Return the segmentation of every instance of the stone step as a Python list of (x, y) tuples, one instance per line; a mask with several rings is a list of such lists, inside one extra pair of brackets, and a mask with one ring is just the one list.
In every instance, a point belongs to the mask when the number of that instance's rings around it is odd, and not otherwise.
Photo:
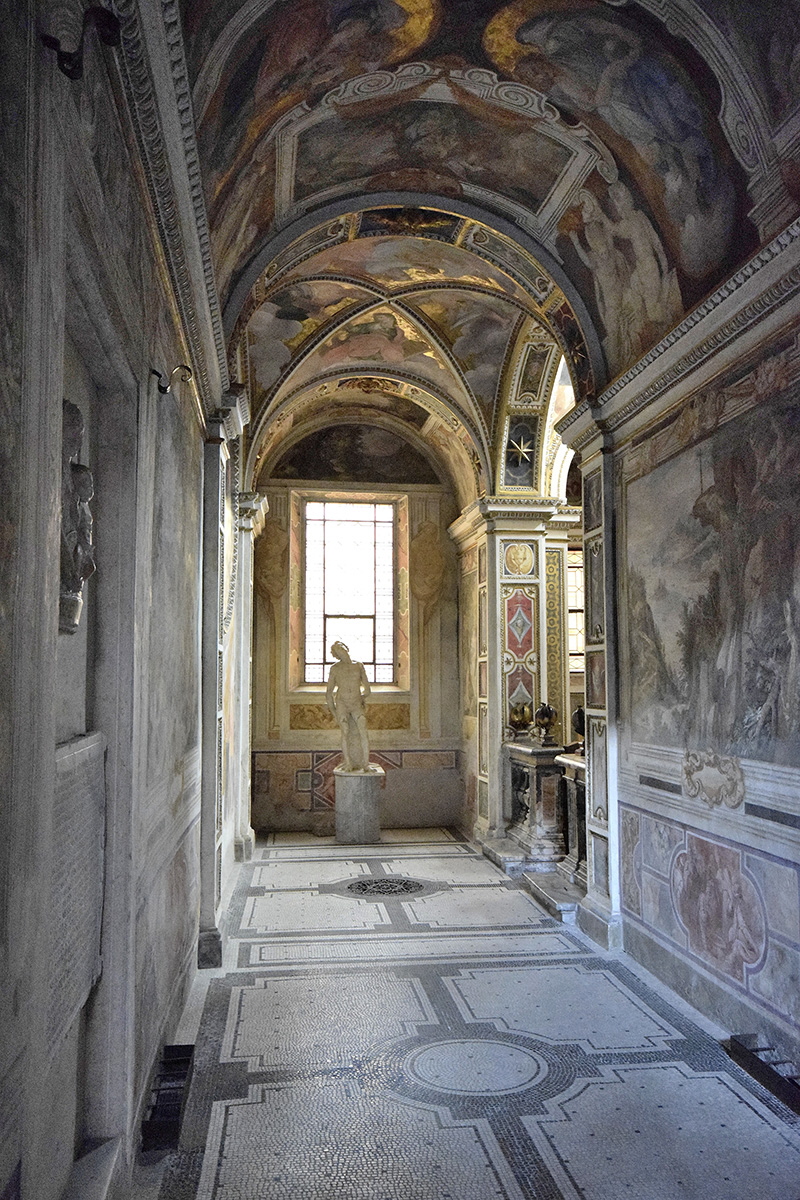
[(483, 854), (508, 875), (517, 878), (523, 870), (528, 860), (518, 843), (508, 838), (488, 838), (480, 841)]
[(570, 882), (563, 873), (557, 871), (549, 872), (523, 871), (520, 880), (536, 901), (555, 917), (566, 923), (572, 924), (576, 923), (578, 906), (585, 896), (585, 890), (578, 885)]

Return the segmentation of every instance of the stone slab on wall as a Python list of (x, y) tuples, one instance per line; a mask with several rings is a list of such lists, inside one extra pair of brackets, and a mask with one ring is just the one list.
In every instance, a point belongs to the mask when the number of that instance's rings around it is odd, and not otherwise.
[(56, 781), (53, 822), (58, 852), (53, 855), (50, 904), (51, 920), (51, 970), (48, 1012), (48, 1042), (52, 1053), (83, 1006), (100, 972), (100, 961), (105, 831), (105, 739), (102, 734), (95, 733), (60, 746), (56, 752)]
[[(253, 780), (252, 825), (257, 832), (308, 830), (313, 827), (320, 814), (332, 813), (335, 804), (333, 769), (342, 762), (340, 751), (281, 751), (254, 751), (252, 776)], [(460, 773), (458, 752), (454, 749), (421, 750), (403, 749), (388, 751), (371, 751), (370, 760), (386, 771), (386, 784), (381, 801), (383, 827), (406, 828), (457, 825), (463, 804), (463, 784)]]

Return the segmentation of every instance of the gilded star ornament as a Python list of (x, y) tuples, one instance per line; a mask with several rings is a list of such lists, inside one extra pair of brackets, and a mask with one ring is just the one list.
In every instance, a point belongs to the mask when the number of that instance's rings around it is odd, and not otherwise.
[(533, 449), (533, 442), (526, 442), (524, 436), (521, 436), (518, 441), (510, 441), (508, 448), (508, 454), (516, 460), (516, 465), (520, 466), (524, 462), (529, 462), (531, 459), (531, 452)]

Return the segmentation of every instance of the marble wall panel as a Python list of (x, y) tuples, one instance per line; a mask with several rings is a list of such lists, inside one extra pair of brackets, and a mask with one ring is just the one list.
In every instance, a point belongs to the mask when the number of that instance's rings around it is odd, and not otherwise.
[(190, 417), (174, 405), (163, 408), (158, 435), (152, 532), (151, 604), (152, 608), (148, 654), (153, 670), (147, 692), (148, 786), (152, 786), (197, 743), (199, 735), (199, 664), (197, 655), (199, 606), (190, 600), (198, 593), (200, 577), (200, 516), (201, 444)]
[(622, 905), (624, 910), (640, 915), (642, 910), (641, 888), (638, 869), (641, 850), (641, 817), (639, 813), (623, 807), (620, 817), (620, 848)]
[(720, 838), (704, 835), (678, 821), (662, 818), (624, 805), (621, 810), (621, 873), (623, 910), (627, 922), (653, 936), (666, 953), (692, 965), (715, 980), (730, 996), (745, 1000), (755, 1011), (752, 1020), (776, 1018), (794, 1029), (793, 1038), (800, 1043), (800, 1006), (797, 983), (800, 960), (800, 867)]

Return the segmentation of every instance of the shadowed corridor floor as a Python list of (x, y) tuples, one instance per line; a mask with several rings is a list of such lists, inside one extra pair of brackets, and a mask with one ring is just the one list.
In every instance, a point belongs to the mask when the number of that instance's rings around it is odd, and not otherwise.
[(731, 1031), (714, 1028), (620, 954), (607, 954), (544, 913), (518, 884), (446, 830), (384, 831), (381, 845), (353, 847), (306, 835), (273, 835), (241, 869), (230, 906), (224, 967), (199, 974), (176, 1040), (196, 1042), (195, 1063), (178, 1152), (142, 1170), (130, 1200), (514, 1200), (675, 1200), (800, 1200), (800, 1121), (731, 1062), (717, 1042)]

